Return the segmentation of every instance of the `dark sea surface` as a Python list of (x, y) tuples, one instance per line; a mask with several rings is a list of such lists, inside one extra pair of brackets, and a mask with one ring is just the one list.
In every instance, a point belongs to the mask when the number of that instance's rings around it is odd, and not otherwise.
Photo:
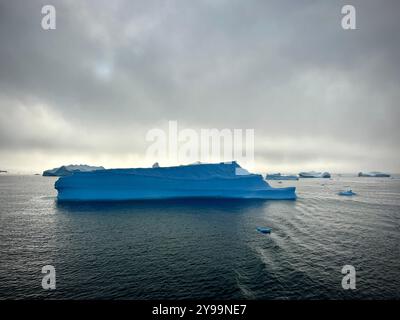
[[(297, 186), (297, 201), (208, 200), (75, 204), (56, 203), (55, 178), (36, 176), (19, 176), (1, 175), (0, 180), (0, 299), (52, 298), (57, 299), (179, 299), (187, 298), (240, 299), (400, 299), (400, 178), (366, 178), (335, 176), (331, 179), (304, 179), (299, 181), (271, 182), (273, 186)], [(56, 268), (56, 290), (46, 291), (41, 288), (42, 267), (49, 264)], [(356, 270), (356, 290), (343, 290), (341, 269), (345, 265), (353, 265)], [(337, 196), (338, 191), (345, 190), (349, 185), (357, 195), (352, 197)], [(272, 233), (266, 236), (255, 229), (259, 226), (272, 227)]]

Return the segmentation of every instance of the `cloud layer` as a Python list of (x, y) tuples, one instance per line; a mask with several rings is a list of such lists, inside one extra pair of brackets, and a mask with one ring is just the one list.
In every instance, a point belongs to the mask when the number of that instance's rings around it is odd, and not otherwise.
[(144, 162), (146, 132), (155, 127), (166, 128), (169, 120), (177, 120), (181, 128), (255, 128), (257, 166), (266, 170), (293, 171), (311, 169), (337, 171), (384, 170), (400, 172), (399, 150), (400, 138), (399, 130), (400, 66), (398, 59), (400, 42), (399, 1), (351, 1), (357, 11), (357, 30), (344, 31), (341, 27), (341, 7), (346, 3), (342, 1), (241, 1), (237, 0), (199, 1), (52, 1), (57, 13), (57, 30), (45, 31), (41, 28), (41, 9), (48, 1), (0, 0), (0, 169), (39, 170), (63, 164), (86, 162), (95, 165), (131, 167), (151, 164)]

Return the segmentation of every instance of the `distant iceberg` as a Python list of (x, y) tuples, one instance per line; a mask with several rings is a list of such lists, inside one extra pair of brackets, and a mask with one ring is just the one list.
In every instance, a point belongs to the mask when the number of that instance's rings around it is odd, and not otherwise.
[(361, 177), (390, 177), (391, 175), (386, 173), (378, 172), (374, 171), (374, 172), (365, 173), (359, 172), (358, 176)]
[(299, 177), (304, 178), (331, 178), (331, 177), (330, 173), (326, 172), (320, 173), (322, 172), (316, 172), (313, 171), (309, 172), (301, 172), (299, 173)]
[(56, 168), (48, 170), (43, 171), (43, 176), (59, 176), (59, 177), (63, 176), (67, 176), (72, 174), (76, 172), (89, 172), (97, 170), (105, 170), (104, 167), (100, 166), (100, 167), (84, 165), (66, 165), (68, 166), (63, 166)]
[(279, 188), (273, 188), (258, 174), (241, 174), (246, 171), (235, 162), (230, 163), (208, 164), (198, 164), (181, 166), (125, 169), (111, 169), (88, 172), (77, 172), (72, 175), (61, 177), (56, 181), (55, 186), (58, 192), (58, 200), (75, 201), (106, 201), (185, 198), (225, 198), (248, 199), (296, 199), (295, 187)]
[(296, 175), (282, 175), (281, 173), (277, 173), (275, 174), (267, 174), (265, 179), (268, 180), (299, 180), (299, 177)]

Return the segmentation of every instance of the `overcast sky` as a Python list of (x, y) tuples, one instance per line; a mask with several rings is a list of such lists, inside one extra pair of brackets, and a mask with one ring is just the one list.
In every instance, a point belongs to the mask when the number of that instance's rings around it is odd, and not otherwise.
[[(373, 170), (400, 172), (399, 148), (400, 144), (399, 120), (400, 82), (400, 1), (305, 1), (251, 1), (236, 0), (178, 1), (70, 1), (0, 0), (0, 169), (32, 172), (72, 163), (84, 163), (109, 167), (131, 167), (152, 165), (143, 158), (148, 144), (145, 140), (146, 131), (156, 127), (167, 129), (168, 120), (177, 120), (180, 128), (230, 128), (255, 129), (255, 165), (262, 171), (295, 172), (314, 169), (335, 172), (353, 172)], [(341, 26), (341, 6), (351, 4), (356, 7), (357, 30), (344, 30)], [(41, 25), (41, 7), (50, 3), (56, 7), (56, 30), (42, 30)], [(169, 159), (154, 159), (165, 165)]]

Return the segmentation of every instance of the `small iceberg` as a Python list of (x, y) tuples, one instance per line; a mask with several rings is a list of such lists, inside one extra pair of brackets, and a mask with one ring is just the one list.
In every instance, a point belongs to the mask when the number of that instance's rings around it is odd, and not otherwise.
[(259, 231), (261, 233), (266, 234), (270, 234), (271, 232), (271, 228), (265, 227), (257, 227), (257, 231)]
[(276, 173), (274, 174), (267, 174), (265, 179), (268, 180), (299, 180), (298, 176), (296, 175), (283, 175), (280, 173)]
[(116, 169), (97, 170), (88, 172), (77, 172), (73, 174), (61, 177), (55, 182), (55, 188), (58, 192), (57, 200), (66, 201), (111, 201), (144, 200), (195, 198), (251, 199), (260, 199), (283, 200), (296, 199), (295, 187), (277, 188), (272, 187), (263, 179), (262, 175), (249, 173), (245, 174), (246, 170), (242, 169), (235, 161), (230, 163), (204, 164), (187, 165), (168, 167), (155, 166), (150, 168)]
[(390, 177), (391, 175), (386, 173), (378, 172), (374, 171), (372, 172), (367, 173), (359, 172), (358, 175), (360, 177)]
[(320, 173), (322, 172), (309, 171), (311, 172), (300, 172), (299, 175), (300, 178), (331, 178), (331, 177), (330, 173), (326, 172)]
[(57, 176), (59, 177), (71, 175), (76, 172), (89, 172), (97, 170), (105, 170), (105, 168), (101, 166), (100, 167), (85, 165), (69, 165), (65, 166), (62, 166), (57, 168), (46, 170), (44, 171), (42, 175), (45, 176)]
[(355, 193), (350, 189), (348, 190), (339, 192), (338, 195), (345, 196), (352, 196), (357, 194)]

